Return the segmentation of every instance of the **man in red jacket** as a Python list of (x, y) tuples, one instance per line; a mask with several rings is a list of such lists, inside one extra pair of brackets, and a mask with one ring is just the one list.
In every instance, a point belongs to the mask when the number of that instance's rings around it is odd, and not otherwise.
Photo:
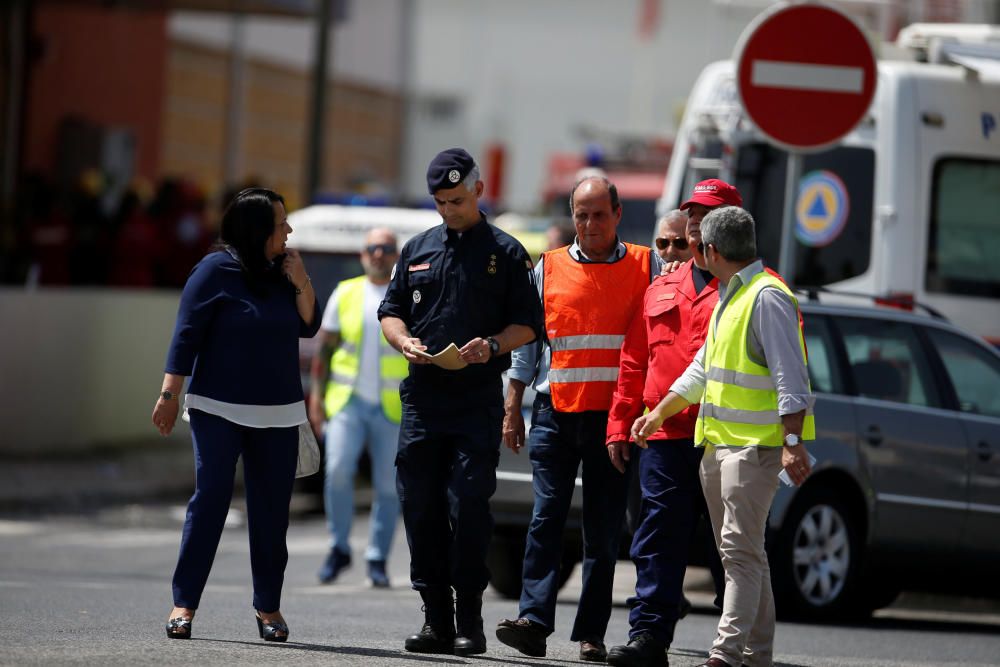
[[(667, 665), (666, 649), (670, 646), (679, 611), (690, 540), (699, 516), (706, 510), (698, 472), (703, 450), (693, 447), (693, 436), (699, 407), (694, 404), (663, 424), (639, 459), (639, 478), (642, 496), (639, 523), (629, 552), (637, 571), (636, 596), (631, 600), (629, 644), (609, 649), (608, 664), (636, 666)], [(609, 414), (606, 445), (613, 464), (621, 471), (630, 457), (629, 429), (646, 407), (653, 408), (668, 391), (673, 381), (683, 373), (705, 340), (711, 316), (718, 299), (718, 281), (704, 267), (704, 258), (697, 245), (701, 242), (700, 222), (710, 210), (724, 206), (742, 206), (742, 199), (736, 188), (716, 178), (697, 183), (690, 199), (681, 206), (688, 216), (686, 235), (694, 257), (672, 273), (657, 278), (645, 292), (642, 310), (637, 312), (627, 332), (621, 352), (618, 381)], [(721, 591), (721, 567), (713, 568), (717, 591)]]

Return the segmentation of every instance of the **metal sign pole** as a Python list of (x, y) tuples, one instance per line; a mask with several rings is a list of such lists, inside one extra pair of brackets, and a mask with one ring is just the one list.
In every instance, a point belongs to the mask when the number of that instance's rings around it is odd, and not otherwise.
[(789, 151), (787, 155), (784, 210), (783, 218), (778, 271), (788, 286), (794, 285), (796, 207), (803, 160), (802, 154), (797, 151)]

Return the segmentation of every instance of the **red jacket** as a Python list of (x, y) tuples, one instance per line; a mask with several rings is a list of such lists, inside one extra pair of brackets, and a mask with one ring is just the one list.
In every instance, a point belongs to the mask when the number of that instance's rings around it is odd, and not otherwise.
[[(642, 309), (635, 314), (623, 343), (617, 384), (609, 414), (606, 442), (628, 440), (632, 423), (644, 412), (644, 407), (653, 409), (666, 394), (674, 381), (683, 373), (705, 341), (711, 316), (718, 299), (718, 281), (715, 277), (700, 293), (696, 293), (692, 276), (693, 262), (689, 260), (673, 273), (657, 277), (644, 293)], [(693, 436), (699, 405), (692, 405), (668, 420), (650, 440), (689, 438)]]

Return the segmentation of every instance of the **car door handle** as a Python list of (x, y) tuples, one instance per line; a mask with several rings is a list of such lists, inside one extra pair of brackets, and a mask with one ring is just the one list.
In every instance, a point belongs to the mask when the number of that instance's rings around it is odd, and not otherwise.
[(977, 445), (977, 456), (980, 461), (986, 462), (990, 461), (993, 455), (991, 446), (987, 441), (980, 441)]
[(873, 446), (879, 446), (883, 440), (883, 436), (880, 429), (877, 425), (870, 425), (864, 435), (864, 436), (868, 443)]

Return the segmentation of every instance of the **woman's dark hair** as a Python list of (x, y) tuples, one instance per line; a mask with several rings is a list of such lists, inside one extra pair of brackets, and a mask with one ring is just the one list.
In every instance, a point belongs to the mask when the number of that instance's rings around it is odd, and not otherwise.
[(254, 187), (245, 189), (238, 193), (226, 207), (221, 223), (220, 238), (222, 244), (235, 250), (246, 279), (255, 290), (260, 288), (266, 282), (280, 275), (280, 267), (275, 271), (265, 253), (266, 243), (275, 230), (275, 214), (273, 204), (277, 202), (285, 203), (283, 197), (272, 190)]

